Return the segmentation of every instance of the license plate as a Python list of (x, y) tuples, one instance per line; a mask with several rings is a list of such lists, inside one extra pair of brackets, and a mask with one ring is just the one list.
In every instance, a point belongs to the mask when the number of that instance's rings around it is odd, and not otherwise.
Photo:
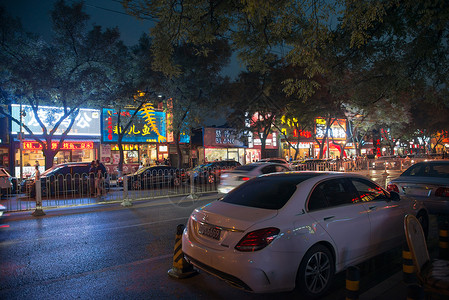
[(220, 238), (221, 230), (209, 225), (205, 224), (199, 224), (198, 233), (200, 234), (216, 240), (219, 240)]
[(404, 191), (406, 195), (411, 196), (423, 196), (428, 197), (431, 190), (430, 189), (420, 188), (405, 188)]

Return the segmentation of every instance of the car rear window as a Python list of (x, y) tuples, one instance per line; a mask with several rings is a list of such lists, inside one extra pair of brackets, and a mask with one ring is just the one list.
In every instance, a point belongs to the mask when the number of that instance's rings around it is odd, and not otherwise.
[(286, 176), (271, 176), (255, 178), (233, 190), (222, 199), (221, 201), (228, 203), (251, 207), (276, 210), (282, 208), (288, 201), (296, 190), (296, 187), (299, 183), (317, 175), (307, 174), (308, 175)]
[(437, 164), (439, 163), (417, 163), (405, 171), (401, 176), (411, 176), (428, 177), (432, 177), (449, 178), (449, 164), (445, 163)]

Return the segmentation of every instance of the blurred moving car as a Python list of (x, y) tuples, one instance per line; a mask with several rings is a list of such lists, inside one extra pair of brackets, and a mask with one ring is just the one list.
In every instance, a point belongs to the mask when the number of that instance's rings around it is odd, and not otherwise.
[(392, 169), (399, 168), (399, 167), (401, 163), (401, 158), (395, 155), (391, 155), (393, 156), (382, 156), (376, 159), (372, 162), (372, 168), (376, 170), (379, 169), (379, 170), (387, 168), (388, 169)]
[(5, 168), (0, 168), (0, 197), (2, 198), (6, 196), (6, 195), (10, 195), (14, 190), (13, 182), (13, 178), (8, 172)]
[(265, 159), (261, 159), (257, 162), (268, 162), (282, 164), (289, 168), (290, 168), (290, 163), (286, 160), (282, 158), (263, 158)]
[(389, 191), (393, 191), (403, 195), (410, 196), (422, 201), (431, 214), (449, 214), (449, 160), (435, 160), (431, 161), (419, 162), (411, 166), (398, 177), (390, 182), (387, 188)]
[(186, 259), (196, 267), (221, 278), (235, 286), (258, 293), (286, 291), (299, 287), (301, 292), (311, 297), (319, 297), (325, 294), (332, 284), (335, 273), (345, 270), (349, 265), (355, 265), (383, 252), (402, 245), (404, 241), (403, 221), (405, 214), (413, 214), (420, 220), (426, 233), (429, 221), (425, 207), (419, 202), (382, 189), (379, 185), (363, 176), (352, 173), (322, 172), (289, 172), (263, 175), (248, 181), (233, 190), (220, 199), (198, 208), (192, 212), (182, 236), (182, 250)]
[(6, 207), (0, 204), (0, 216), (1, 218), (3, 214), (6, 210)]
[(221, 161), (216, 161), (198, 166), (192, 169), (189, 173), (189, 181), (192, 174), (194, 182), (205, 183), (213, 184), (220, 180), (221, 171), (233, 169), (237, 167), (242, 165), (238, 162), (233, 160), (225, 160)]
[[(95, 174), (89, 174), (91, 162), (72, 162), (70, 163), (65, 163), (56, 165), (44, 171), (40, 176), (41, 184), (41, 191), (42, 197), (64, 194), (83, 194), (81, 195), (95, 194), (94, 187), (94, 182)], [(31, 177), (27, 181), (26, 191), (31, 197), (35, 197), (35, 178)], [(100, 163), (100, 168), (102, 172), (104, 188), (106, 191), (109, 190), (109, 177), (104, 165)]]
[[(127, 175), (128, 185), (128, 189), (138, 190), (154, 188), (162, 186), (177, 186), (186, 180), (186, 176), (184, 170), (181, 170), (174, 167), (163, 165), (157, 165), (151, 166), (143, 167), (139, 169), (134, 173)], [(118, 186), (123, 186), (123, 176), (117, 179)]]
[(220, 183), (218, 187), (218, 192), (223, 193), (227, 193), (244, 182), (249, 180), (260, 175), (278, 172), (287, 172), (291, 169), (283, 164), (266, 162), (256, 162), (237, 167), (231, 171), (224, 171), (221, 175), (220, 179)]

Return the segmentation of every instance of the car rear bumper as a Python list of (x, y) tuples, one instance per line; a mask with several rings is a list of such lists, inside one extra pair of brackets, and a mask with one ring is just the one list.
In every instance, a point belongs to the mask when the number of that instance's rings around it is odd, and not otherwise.
[[(212, 249), (204, 246), (189, 236), (187, 227), (184, 231), (182, 239), (182, 250), (187, 260), (196, 267), (208, 273), (218, 277), (232, 285), (245, 290), (257, 293), (288, 291), (294, 289), (297, 270), (299, 263), (296, 259), (300, 256), (293, 253), (278, 252), (268, 249), (264, 249), (257, 252), (241, 252), (225, 247), (221, 250)], [(268, 253), (263, 253), (263, 251), (271, 251)]]

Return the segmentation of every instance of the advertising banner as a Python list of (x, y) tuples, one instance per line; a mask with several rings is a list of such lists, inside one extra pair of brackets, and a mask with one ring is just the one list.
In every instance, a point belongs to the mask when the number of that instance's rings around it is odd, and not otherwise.
[(228, 128), (204, 128), (204, 147), (210, 146), (215, 147), (245, 147), (245, 142), (241, 141), (242, 137), (237, 134), (236, 130)]
[[(71, 136), (101, 136), (100, 127), (100, 110), (92, 109), (87, 109), (81, 108), (68, 135)], [(39, 118), (49, 132), (61, 118), (64, 114), (64, 109), (61, 107), (39, 106), (37, 113)], [(22, 105), (22, 110), (24, 114), (22, 118), (22, 123), (28, 127), (36, 135), (42, 134), (42, 129), (37, 120), (31, 106), (27, 105)], [(55, 133), (55, 136), (62, 135), (64, 131), (68, 128), (73, 117), (69, 116), (61, 123)], [(20, 120), (20, 105), (15, 104), (11, 104), (12, 116), (18, 120)], [(11, 134), (16, 134), (20, 132), (20, 126), (16, 123), (12, 121)], [(24, 134), (25, 136), (29, 133), (23, 129)]]

